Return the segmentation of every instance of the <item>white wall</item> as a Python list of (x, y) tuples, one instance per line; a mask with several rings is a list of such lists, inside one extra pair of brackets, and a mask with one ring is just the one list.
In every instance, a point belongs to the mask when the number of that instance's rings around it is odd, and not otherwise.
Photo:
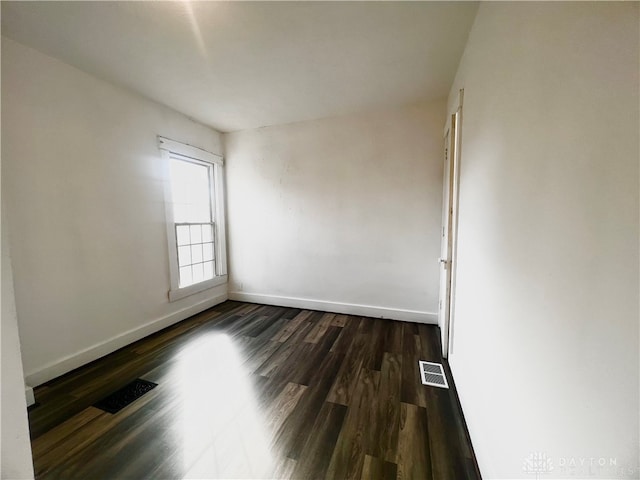
[(392, 110), (310, 121), (225, 134), (228, 190), (228, 223), (231, 297), (280, 304), (431, 322), (437, 322), (439, 232), (441, 221), (442, 153), (445, 104), (440, 101)]
[(156, 134), (195, 145), (215, 153), (221, 153), (221, 138), (218, 133), (162, 106), (100, 80), (24, 46), (2, 38), (2, 120), (3, 186), (10, 227), (18, 318), (22, 340), (24, 365), (28, 384), (37, 384), (170, 324), (225, 298), (227, 285), (171, 303), (167, 299), (169, 281), (162, 170)]
[[(535, 478), (523, 471), (524, 460), (533, 452), (544, 452), (553, 462), (552, 478), (639, 478), (639, 385), (638, 236), (639, 232), (638, 3), (481, 3), (450, 97), (449, 110), (455, 109), (459, 88), (465, 88), (461, 167), (458, 272), (452, 367), (468, 426), (484, 478)], [(580, 465), (580, 458), (590, 465), (592, 457), (597, 465), (592, 469)], [(578, 464), (576, 469), (567, 468), (572, 459)], [(607, 467), (597, 466), (603, 458)]]
[(1, 260), (1, 321), (0, 334), (1, 340), (0, 367), (0, 412), (0, 478), (13, 480), (34, 478), (27, 414), (22, 361), (15, 304), (14, 290), (8, 238), (4, 212), (2, 218)]

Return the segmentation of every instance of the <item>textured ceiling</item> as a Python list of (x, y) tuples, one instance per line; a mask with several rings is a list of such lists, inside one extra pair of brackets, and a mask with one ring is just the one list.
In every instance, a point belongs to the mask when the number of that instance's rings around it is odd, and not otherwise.
[(477, 9), (476, 2), (50, 2), (10, 2), (2, 1), (2, 34), (92, 74), (136, 91), (221, 131), (231, 131), (331, 116), (444, 97), (448, 93)]

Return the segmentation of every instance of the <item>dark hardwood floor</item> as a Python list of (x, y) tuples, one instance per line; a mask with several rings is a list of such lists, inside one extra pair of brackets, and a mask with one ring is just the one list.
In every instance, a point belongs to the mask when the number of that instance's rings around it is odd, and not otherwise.
[[(441, 362), (438, 327), (377, 319), (234, 302), (226, 302), (35, 389), (37, 406), (29, 412), (36, 477), (40, 479), (153, 479), (214, 478), (377, 479), (480, 479), (447, 363), (450, 390), (421, 386), (417, 360)], [(109, 414), (91, 405), (139, 377), (159, 385), (116, 414)]]

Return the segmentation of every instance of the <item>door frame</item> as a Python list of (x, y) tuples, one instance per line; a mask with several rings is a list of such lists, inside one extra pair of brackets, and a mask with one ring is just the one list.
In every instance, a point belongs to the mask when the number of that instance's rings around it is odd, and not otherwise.
[[(455, 317), (455, 292), (457, 261), (457, 246), (459, 195), (460, 165), (462, 105), (464, 90), (459, 91), (459, 104), (455, 112), (450, 116), (444, 129), (445, 149), (443, 180), (443, 212), (442, 239), (448, 243), (446, 250), (441, 244), (441, 257), (439, 261), (441, 280), (441, 290), (439, 296), (439, 302), (446, 302), (445, 306), (439, 304), (438, 312), (439, 316), (438, 321), (441, 331), (442, 356), (446, 358), (453, 353), (453, 345)], [(446, 257), (441, 258), (444, 250)], [(444, 282), (444, 293), (442, 290)]]

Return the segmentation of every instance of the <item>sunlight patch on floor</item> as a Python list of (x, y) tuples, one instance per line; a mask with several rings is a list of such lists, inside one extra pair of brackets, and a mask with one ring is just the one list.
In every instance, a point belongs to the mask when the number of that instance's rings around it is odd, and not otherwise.
[(266, 433), (263, 419), (247, 372), (243, 370), (240, 352), (228, 335), (213, 333), (184, 348), (177, 365), (181, 403), (179, 419), (179, 436), (182, 440), (184, 478), (266, 478), (273, 469), (274, 463), (269, 446), (269, 438)]

